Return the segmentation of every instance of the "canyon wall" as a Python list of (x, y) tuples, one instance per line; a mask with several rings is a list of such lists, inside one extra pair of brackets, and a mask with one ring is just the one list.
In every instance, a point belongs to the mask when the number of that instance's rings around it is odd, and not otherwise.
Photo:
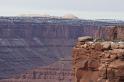
[(18, 74), (20, 74), (35, 67), (46, 66), (51, 64), (57, 61), (62, 57), (70, 56), (71, 57), (72, 48), (74, 45), (77, 38), (77, 37), (82, 36), (91, 35), (89, 36), (97, 37), (99, 38), (104, 37), (104, 39), (110, 39), (106, 37), (108, 37), (108, 34), (115, 33), (116, 38), (123, 38), (124, 28), (121, 28), (121, 26), (118, 30), (118, 33), (113, 32), (113, 25), (118, 25), (116, 24), (103, 22), (84, 20), (72, 20), (52, 18), (32, 17), (0, 17), (0, 68), (0, 79), (5, 79), (9, 78), (13, 75)]
[(66, 57), (67, 58), (61, 58), (59, 61), (47, 66), (45, 66), (34, 68), (30, 70), (26, 71), (25, 72), (21, 74), (13, 75), (10, 79), (6, 79), (0, 80), (0, 82), (74, 82), (73, 79), (74, 73), (73, 75), (72, 68), (72, 59), (70, 59)]

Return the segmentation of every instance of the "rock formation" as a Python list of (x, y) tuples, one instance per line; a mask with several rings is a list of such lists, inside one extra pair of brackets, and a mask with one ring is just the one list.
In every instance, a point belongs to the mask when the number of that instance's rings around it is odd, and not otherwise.
[(83, 39), (81, 41), (79, 38), (79, 40), (73, 49), (73, 66), (75, 78), (75, 82), (124, 82), (124, 42), (122, 41), (118, 41), (114, 42), (110, 41), (99, 41), (89, 40), (89, 37), (79, 37)]
[(54, 63), (50, 65), (36, 68), (34, 68), (31, 70), (29, 70), (19, 75), (18, 74), (16, 75), (12, 75), (14, 76), (9, 79), (0, 80), (0, 82), (62, 82), (60, 81), (65, 82), (74, 82), (73, 79), (74, 74), (72, 72), (72, 59), (65, 57), (67, 58), (61, 58), (60, 61)]
[[(71, 56), (72, 48), (77, 38), (81, 36), (91, 36), (99, 38), (109, 39), (112, 35), (114, 33), (115, 33), (115, 38), (123, 38), (124, 30), (124, 28), (120, 27), (115, 28), (115, 27), (112, 26), (114, 25), (118, 25), (118, 23), (111, 23), (88, 20), (74, 19), (69, 19), (42, 17), (0, 17), (0, 79), (5, 79), (9, 78), (13, 75), (18, 74), (20, 74), (28, 70), (31, 70), (32, 68), (46, 66), (53, 63), (57, 61), (62, 57)], [(113, 31), (114, 27), (115, 31), (114, 30)]]

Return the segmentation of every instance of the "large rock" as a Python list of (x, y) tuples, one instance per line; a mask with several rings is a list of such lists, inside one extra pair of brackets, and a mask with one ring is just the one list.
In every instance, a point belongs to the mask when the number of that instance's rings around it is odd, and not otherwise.
[(119, 42), (119, 47), (120, 49), (124, 49), (124, 42)]
[(111, 44), (111, 48), (114, 49), (118, 49), (119, 48), (119, 44), (117, 43), (113, 43), (113, 41)]
[(111, 43), (109, 42), (104, 42), (101, 44), (103, 47), (103, 49), (108, 49), (108, 51), (111, 47)]
[(86, 37), (79, 37), (78, 40), (79, 42), (92, 41), (93, 39), (93, 38), (89, 36), (84, 36)]

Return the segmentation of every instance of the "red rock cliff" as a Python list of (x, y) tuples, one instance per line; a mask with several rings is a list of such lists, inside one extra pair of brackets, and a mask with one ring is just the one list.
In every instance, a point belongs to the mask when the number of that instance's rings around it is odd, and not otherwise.
[(99, 41), (95, 42), (91, 37), (80, 37), (76, 45), (73, 49), (73, 66), (75, 77), (75, 82), (124, 82), (124, 42), (120, 41), (119, 42), (105, 41)]

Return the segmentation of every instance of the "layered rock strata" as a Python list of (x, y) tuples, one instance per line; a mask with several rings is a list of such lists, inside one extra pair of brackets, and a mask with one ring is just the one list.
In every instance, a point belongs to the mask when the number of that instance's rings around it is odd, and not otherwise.
[[(117, 23), (111, 23), (95, 21), (90, 20), (72, 19), (51, 18), (47, 17), (0, 17), (0, 79), (7, 79), (11, 77), (13, 75), (20, 74), (26, 71), (36, 67), (46, 66), (53, 63), (57, 61), (62, 57), (71, 56), (72, 48), (74, 45), (75, 40), (80, 36), (87, 36), (85, 35), (92, 36), (98, 38), (102, 38), (106, 40), (114, 39), (119, 38), (123, 39), (124, 35), (124, 30), (123, 26), (118, 26), (116, 27), (114, 26), (119, 24)], [(114, 37), (112, 37), (113, 35), (114, 33)]]
[(60, 61), (59, 61), (47, 66), (35, 68), (31, 70), (29, 70), (21, 74), (17, 75), (13, 75), (13, 77), (9, 79), (6, 79), (0, 80), (0, 82), (74, 82), (73, 77), (74, 75), (72, 71), (72, 61), (71, 59), (66, 57), (66, 60), (65, 58), (61, 58)]
[(79, 40), (73, 49), (73, 66), (75, 77), (75, 82), (124, 82), (124, 42), (120, 41), (116, 42), (108, 41), (103, 41), (99, 40), (99, 41), (92, 40), (92, 38), (86, 37), (81, 37), (77, 40)]

